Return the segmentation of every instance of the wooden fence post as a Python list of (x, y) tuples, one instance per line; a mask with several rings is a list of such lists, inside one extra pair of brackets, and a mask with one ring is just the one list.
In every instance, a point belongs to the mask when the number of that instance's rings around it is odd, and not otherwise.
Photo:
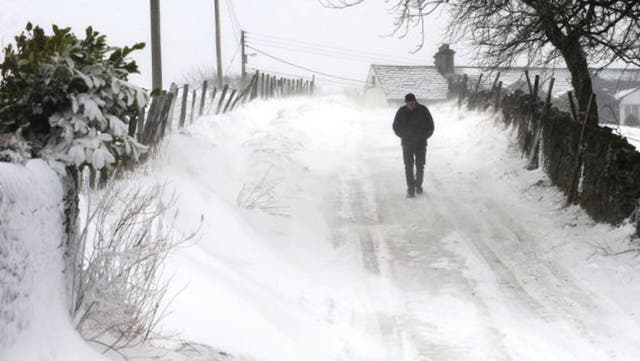
[(266, 98), (269, 99), (271, 98), (272, 80), (272, 76), (268, 74), (267, 79), (266, 94)]
[(170, 131), (173, 127), (175, 111), (175, 106), (178, 99), (178, 95), (179, 91), (177, 85), (173, 84), (173, 90), (169, 91), (173, 94), (171, 101), (169, 111), (169, 115), (167, 126)]
[(190, 117), (190, 122), (193, 123), (195, 116), (195, 110), (197, 94), (197, 91), (194, 89), (192, 92), (192, 101)]
[(203, 114), (206, 101), (207, 93), (207, 88), (208, 84), (207, 80), (204, 80), (202, 88), (201, 99), (199, 113), (200, 116), (204, 115)]
[(225, 84), (222, 90), (221, 96), (216, 110), (216, 114), (218, 114), (221, 112), (223, 103), (227, 92), (228, 90), (228, 84)]
[(236, 105), (240, 102), (244, 101), (253, 87), (253, 84), (255, 80), (255, 74), (251, 79), (250, 83), (246, 86), (244, 90), (243, 89), (235, 100), (234, 100), (230, 109), (231, 110), (235, 109)]
[(265, 100), (269, 98), (269, 88), (270, 76), (269, 74), (265, 74), (264, 82), (263, 87), (263, 99), (265, 99)]
[(550, 79), (549, 87), (544, 106), (542, 113), (536, 125), (536, 131), (533, 144), (531, 150), (528, 163), (526, 169), (529, 170), (537, 169), (539, 166), (539, 161), (540, 143), (542, 135), (543, 127), (543, 122), (548, 113), (551, 106), (551, 96), (555, 80), (554, 77)]
[(228, 110), (233, 99), (236, 94), (237, 91), (234, 88), (232, 92), (233, 93), (231, 93), (225, 106), (223, 110), (223, 113), (226, 113)]
[(164, 94), (153, 97), (150, 105), (145, 124), (143, 129), (141, 129), (140, 142), (146, 145), (150, 144), (152, 139), (152, 131), (157, 125), (157, 121), (161, 106), (163, 104)]
[(256, 79), (254, 83), (253, 81), (253, 86), (251, 92), (250, 101), (254, 100), (257, 97), (258, 93), (258, 84), (260, 76), (259, 70), (258, 72), (257, 69), (255, 75)]
[(165, 137), (167, 125), (169, 122), (170, 115), (170, 111), (172, 106), (175, 94), (173, 92), (169, 92), (169, 93), (165, 95), (165, 101), (163, 105), (163, 108), (160, 113), (160, 129), (159, 140)]
[(571, 113), (574, 120), (574, 121), (579, 122), (579, 118), (576, 108), (572, 91), (568, 91), (567, 93), (569, 102), (570, 108)]
[(583, 147), (582, 143), (585, 131), (586, 126), (591, 112), (592, 104), (595, 103), (595, 94), (591, 94), (586, 111), (584, 115), (584, 118), (579, 138), (577, 148), (576, 161), (574, 166), (572, 178), (568, 195), (567, 200), (566, 207), (574, 203), (576, 198), (577, 188), (579, 181), (579, 176), (580, 170), (582, 166), (582, 159)]
[(481, 73), (480, 76), (479, 76), (474, 89), (474, 92), (478, 92), (480, 88), (481, 82), (483, 77), (483, 73)]
[(535, 96), (538, 96), (539, 89), (540, 75), (536, 75), (535, 77), (533, 90), (532, 94)]
[(180, 110), (179, 127), (181, 128), (183, 127), (186, 119), (187, 103), (189, 91), (189, 87), (188, 83), (183, 85), (182, 97), (181, 112)]
[(533, 88), (532, 86), (530, 77), (529, 72), (530, 71), (526, 70), (524, 71), (527, 83), (527, 84), (529, 91), (530, 94), (533, 94)]
[(311, 95), (313, 95), (315, 91), (315, 74), (312, 75), (311, 86)]
[(501, 75), (501, 74), (502, 73), (498, 72), (496, 77), (493, 83), (491, 88), (491, 92), (494, 92), (495, 90)]
[(274, 98), (277, 97), (278, 87), (278, 80), (277, 76), (274, 75), (273, 78), (273, 84), (272, 95)]
[(214, 87), (212, 91), (211, 98), (211, 102), (213, 102), (214, 101), (217, 94), (217, 87)]

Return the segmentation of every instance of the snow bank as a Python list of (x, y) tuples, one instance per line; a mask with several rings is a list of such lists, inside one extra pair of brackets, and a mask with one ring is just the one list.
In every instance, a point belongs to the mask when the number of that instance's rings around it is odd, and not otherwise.
[(39, 160), (32, 160), (23, 165), (0, 163), (0, 291), (0, 361), (81, 361), (104, 360), (101, 356), (95, 353), (76, 332), (69, 320), (63, 275), (62, 220), (62, 187), (58, 177), (47, 164)]

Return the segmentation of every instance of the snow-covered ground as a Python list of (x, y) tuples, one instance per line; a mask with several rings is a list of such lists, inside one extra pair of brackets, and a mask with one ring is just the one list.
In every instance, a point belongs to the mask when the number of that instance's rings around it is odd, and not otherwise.
[[(164, 332), (194, 342), (169, 346), (182, 352), (156, 355), (160, 360), (190, 360), (227, 359), (220, 354), (208, 355), (204, 344), (227, 353), (234, 359), (263, 361), (336, 360), (346, 361), (373, 360), (549, 360), (638, 360), (640, 356), (640, 315), (635, 311), (640, 300), (640, 262), (633, 253), (604, 256), (630, 248), (631, 224), (619, 228), (595, 224), (577, 207), (563, 208), (564, 200), (540, 171), (526, 172), (516, 150), (510, 146), (511, 130), (501, 128), (491, 114), (462, 112), (445, 104), (431, 108), (437, 126), (427, 153), (426, 195), (406, 200), (400, 146), (390, 127), (395, 109), (370, 109), (344, 96), (257, 101), (231, 114), (201, 118), (193, 125), (170, 136), (162, 158), (148, 165), (129, 181), (142, 186), (165, 182), (177, 194), (175, 226), (185, 236), (199, 228), (197, 243), (179, 249), (169, 258), (165, 274), (172, 277), (172, 292), (178, 293), (161, 325)], [(64, 320), (53, 323), (32, 323), (32, 336), (16, 343), (41, 356), (25, 358), (14, 350), (9, 358), (0, 352), (0, 360), (102, 360), (98, 354), (89, 355)], [(50, 311), (63, 304), (39, 297), (33, 307)], [(47, 347), (58, 344), (57, 354), (37, 351), (37, 334)], [(239, 207), (237, 203), (250, 204), (253, 199), (262, 210)], [(143, 348), (129, 356), (149, 359)], [(3, 203), (0, 221), (5, 221), (8, 208)], [(57, 332), (49, 328), (66, 325)], [(38, 232), (33, 226), (23, 232)], [(61, 196), (57, 188), (51, 197)]]
[[(197, 228), (202, 218), (199, 241), (194, 247), (182, 248), (170, 259), (169, 273), (174, 275), (174, 291), (180, 291), (163, 326), (166, 331), (180, 331), (182, 337), (256, 360), (637, 360), (640, 356), (640, 317), (636, 311), (640, 296), (640, 263), (633, 253), (602, 256), (629, 248), (633, 226), (614, 227), (595, 224), (578, 208), (562, 209), (564, 200), (540, 171), (526, 172), (516, 150), (510, 148), (510, 132), (497, 126), (490, 114), (464, 113), (445, 105), (432, 108), (437, 128), (428, 150), (426, 194), (414, 200), (405, 199), (401, 152), (390, 125), (395, 109), (368, 109), (340, 95), (314, 99), (303, 98), (254, 103), (232, 114), (200, 119), (184, 132), (171, 137), (164, 162), (141, 182), (168, 180), (178, 193), (178, 226), (185, 234)], [(238, 208), (236, 199), (243, 186), (248, 189), (266, 179), (268, 212)]]

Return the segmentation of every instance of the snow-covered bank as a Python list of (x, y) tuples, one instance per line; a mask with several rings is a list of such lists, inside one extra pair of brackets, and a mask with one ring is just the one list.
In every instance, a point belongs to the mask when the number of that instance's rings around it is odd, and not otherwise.
[[(491, 114), (463, 113), (446, 105), (432, 108), (437, 128), (428, 150), (427, 195), (412, 202), (403, 198), (404, 184), (399, 143), (389, 128), (395, 109), (370, 110), (342, 96), (256, 102), (232, 114), (202, 118), (182, 134), (172, 134), (167, 150), (167, 160), (141, 182), (169, 181), (179, 196), (178, 228), (187, 235), (203, 221), (198, 244), (181, 250), (169, 260), (175, 291), (185, 288), (172, 305), (173, 314), (163, 322), (164, 329), (182, 331), (182, 337), (256, 360), (424, 360), (502, 359), (507, 360), (636, 360), (640, 355), (640, 318), (633, 310), (640, 299), (639, 262), (630, 253), (617, 257), (602, 256), (600, 251), (625, 249), (634, 228), (594, 224), (579, 208), (562, 209), (563, 198), (539, 172), (526, 172), (518, 153), (510, 147), (511, 133), (496, 126)], [(243, 189), (264, 191), (265, 211), (243, 209), (236, 204)]]
[(0, 361), (40, 361), (44, 360), (67, 361), (79, 361), (106, 360), (87, 345), (74, 329), (69, 318), (63, 273), (62, 187), (58, 177), (47, 164), (39, 160), (31, 160), (25, 166), (0, 162), (0, 291)]

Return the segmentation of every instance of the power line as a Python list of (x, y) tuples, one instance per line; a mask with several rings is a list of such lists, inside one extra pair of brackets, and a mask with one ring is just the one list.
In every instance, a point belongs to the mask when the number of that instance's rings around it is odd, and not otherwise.
[(234, 53), (230, 61), (225, 69), (225, 74), (227, 74), (229, 69), (231, 66), (237, 55), (240, 48), (240, 44), (238, 44)]
[(239, 31), (243, 28), (242, 27), (239, 21), (233, 4), (233, 0), (226, 0), (228, 1), (229, 9), (230, 9), (232, 18), (235, 22), (237, 30)]
[(234, 37), (236, 41), (236, 43), (239, 43), (238, 33), (239, 33), (240, 26), (235, 21), (234, 17), (232, 12), (233, 6), (231, 0), (226, 0), (227, 6), (227, 12), (229, 16), (229, 19), (231, 23), (232, 27), (232, 32)]
[[(327, 82), (351, 87), (360, 89), (361, 85), (356, 85), (349, 81), (338, 80), (327, 78), (318, 75), (315, 79), (318, 81)], [(281, 76), (297, 78), (302, 77), (298, 74), (295, 74), (276, 71), (265, 69), (259, 69), (254, 67), (250, 67), (250, 69), (260, 71), (269, 74), (279, 75)]]
[(386, 54), (367, 51), (334, 46), (298, 40), (293, 39), (262, 34), (252, 32), (248, 33), (264, 40), (268, 40), (277, 42), (288, 43), (293, 43), (302, 44), (303, 46), (320, 48), (325, 49), (331, 49), (358, 54), (367, 54), (372, 55), (377, 57), (381, 57), (399, 59), (410, 62), (415, 62), (416, 59), (402, 57)]
[(273, 44), (259, 40), (258, 40), (256, 45), (267, 47), (280, 49), (295, 52), (301, 53), (341, 59), (346, 60), (364, 63), (373, 63), (381, 61), (387, 62), (387, 61), (395, 63), (402, 63), (399, 65), (419, 65), (417, 64), (407, 64), (403, 61), (399, 61), (395, 59), (378, 57), (372, 57), (362, 56), (354, 54), (342, 53), (329, 50), (330, 51), (310, 48), (306, 48), (287, 45)]
[(343, 77), (330, 74), (311, 69), (306, 67), (295, 64), (281, 58), (274, 56), (256, 48), (251, 46), (246, 47), (249, 48), (257, 52), (270, 58), (288, 65), (317, 74), (326, 76), (332, 78), (361, 83), (366, 83), (365, 81), (348, 78)]
[(359, 52), (358, 51), (338, 50), (330, 48), (324, 48), (276, 41), (268, 39), (263, 39), (250, 37), (249, 39), (257, 43), (271, 46), (286, 47), (292, 49), (297, 49), (324, 54), (336, 54), (345, 57), (365, 59), (372, 61), (380, 61), (398, 63), (409, 65), (422, 65), (414, 60), (412, 60), (386, 55), (377, 55)]

